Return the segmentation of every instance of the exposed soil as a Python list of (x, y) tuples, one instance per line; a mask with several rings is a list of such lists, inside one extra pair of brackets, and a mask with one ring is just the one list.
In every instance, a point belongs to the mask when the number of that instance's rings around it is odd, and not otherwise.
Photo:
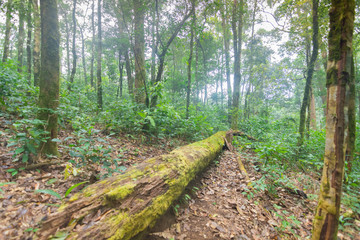
[[(318, 179), (304, 174), (293, 174), (292, 179), (295, 186), (299, 189), (306, 189), (307, 198), (281, 187), (270, 189), (266, 188), (262, 191), (255, 193), (250, 188), (244, 174), (239, 169), (237, 159), (239, 155), (226, 150), (217, 161), (191, 185), (178, 202), (174, 204), (170, 212), (170, 218), (161, 221), (170, 223), (164, 225), (160, 222), (153, 232), (148, 235), (145, 239), (187, 239), (191, 240), (212, 239), (234, 239), (238, 240), (257, 239), (305, 239), (310, 237), (312, 224), (313, 212), (316, 206), (316, 194), (318, 190)], [(102, 164), (89, 162), (86, 167), (79, 168), (75, 177), (72, 173), (67, 179), (63, 178), (67, 162), (71, 159), (77, 162), (82, 160), (71, 155), (66, 147), (78, 138), (69, 132), (62, 131), (59, 138), (64, 142), (59, 149), (62, 154), (61, 158), (53, 160), (61, 163), (37, 169), (20, 171), (14, 176), (5, 170), (18, 167), (17, 162), (13, 162), (12, 153), (15, 147), (7, 147), (8, 141), (12, 135), (8, 130), (10, 126), (10, 122), (0, 116), (0, 183), (13, 183), (0, 185), (0, 239), (32, 239), (38, 227), (39, 221), (56, 211), (61, 202), (60, 199), (50, 194), (37, 193), (33, 191), (41, 189), (54, 190), (64, 199), (65, 192), (76, 183), (87, 181), (86, 183), (74, 189), (67, 198), (87, 185), (106, 175), (108, 171)], [(119, 164), (124, 172), (129, 167), (153, 156), (167, 153), (177, 146), (187, 143), (176, 139), (151, 140), (151, 144), (144, 136), (133, 136), (129, 134), (117, 134), (109, 137), (97, 130), (93, 135), (94, 145), (103, 145), (113, 150), (109, 153), (111, 158), (120, 158)], [(251, 151), (243, 151), (241, 157), (250, 178), (250, 182), (254, 182), (267, 174), (257, 167), (258, 165), (256, 157)], [(340, 239), (360, 239), (355, 229), (349, 226), (339, 233)], [(354, 226), (360, 227), (360, 221), (355, 219)], [(65, 141), (70, 135), (73, 139)], [(112, 174), (121, 174), (121, 172), (112, 172)], [(109, 168), (116, 168), (112, 164)]]

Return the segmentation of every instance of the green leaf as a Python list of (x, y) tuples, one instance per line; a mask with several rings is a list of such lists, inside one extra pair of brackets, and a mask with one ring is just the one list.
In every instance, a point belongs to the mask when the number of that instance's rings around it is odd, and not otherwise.
[(29, 158), (29, 154), (28, 153), (24, 153), (22, 157), (22, 161), (23, 163), (27, 162)]
[(17, 155), (25, 151), (24, 147), (19, 147), (21, 148), (17, 148), (15, 151), (16, 156)]
[(147, 116), (147, 118), (150, 122), (153, 127), (155, 127), (155, 123), (154, 119), (150, 116)]
[(57, 231), (54, 237), (50, 238), (52, 240), (65, 240), (69, 234), (68, 232), (63, 231), (59, 231), (58, 233)]
[(58, 198), (58, 199), (62, 199), (61, 195), (53, 190), (49, 189), (40, 189), (33, 191), (36, 193), (40, 193), (49, 194)]
[(89, 182), (87, 181), (83, 181), (85, 182), (81, 182), (76, 184), (72, 186), (68, 189), (67, 190), (65, 194), (65, 198), (66, 197), (70, 194), (73, 189), (83, 184)]
[(137, 112), (138, 114), (139, 115), (143, 118), (145, 119), (146, 118), (146, 114), (143, 112)]
[(61, 143), (62, 141), (62, 140), (55, 138), (51, 139), (52, 143), (53, 142)]
[(47, 184), (52, 184), (56, 182), (58, 180), (55, 178), (49, 180), (48, 179)]

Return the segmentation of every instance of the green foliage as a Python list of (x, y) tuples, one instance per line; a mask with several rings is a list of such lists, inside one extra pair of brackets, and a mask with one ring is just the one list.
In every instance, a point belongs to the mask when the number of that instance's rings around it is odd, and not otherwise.
[[(39, 189), (34, 191), (35, 193), (39, 193), (48, 194), (53, 196), (61, 200), (63, 199), (63, 198), (60, 194), (55, 191), (51, 189)], [(82, 182), (75, 184), (68, 188), (64, 195), (64, 198), (66, 198), (72, 191), (74, 189), (79, 186), (84, 184), (88, 182), (89, 181), (85, 181), (83, 182)]]

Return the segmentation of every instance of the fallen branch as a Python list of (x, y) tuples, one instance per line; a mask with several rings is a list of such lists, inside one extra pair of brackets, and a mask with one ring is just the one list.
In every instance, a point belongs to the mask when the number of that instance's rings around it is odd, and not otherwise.
[(56, 213), (52, 215), (44, 222), (37, 234), (39, 239), (47, 239), (52, 235), (67, 235), (67, 239), (130, 239), (153, 226), (158, 218), (166, 212), (171, 205), (181, 194), (190, 181), (212, 161), (217, 157), (223, 148), (226, 132), (220, 132), (204, 140), (177, 149), (168, 154), (149, 159), (135, 167), (131, 168), (124, 174), (109, 178), (89, 186), (82, 192), (76, 194), (61, 206)]

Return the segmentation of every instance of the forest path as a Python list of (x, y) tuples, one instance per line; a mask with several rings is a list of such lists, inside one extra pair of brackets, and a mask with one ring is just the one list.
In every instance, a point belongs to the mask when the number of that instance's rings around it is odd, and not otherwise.
[[(206, 171), (201, 178), (183, 197), (179, 203), (181, 207), (173, 211), (177, 213), (174, 225), (160, 232), (151, 232), (146, 239), (156, 240), (165, 239), (172, 239), (176, 240), (189, 239), (197, 240), (208, 239), (234, 239), (238, 240), (259, 239), (303, 239), (311, 234), (313, 211), (316, 206), (316, 201), (311, 201), (300, 196), (292, 194), (281, 188), (276, 189), (277, 197), (273, 197), (266, 189), (253, 196), (247, 185), (245, 175), (241, 173), (237, 160), (239, 155), (226, 150), (219, 159), (218, 163)], [(240, 156), (252, 182), (262, 177), (263, 173), (259, 172), (254, 169), (256, 158), (254, 154), (245, 152)]]

